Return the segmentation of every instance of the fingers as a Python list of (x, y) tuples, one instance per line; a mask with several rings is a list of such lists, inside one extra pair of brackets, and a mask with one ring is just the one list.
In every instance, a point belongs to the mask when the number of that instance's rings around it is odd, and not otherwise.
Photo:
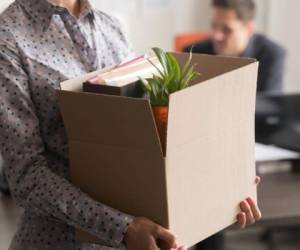
[(255, 184), (258, 185), (259, 185), (261, 181), (261, 177), (257, 176), (256, 175)]
[(157, 239), (159, 239), (167, 243), (170, 248), (172, 248), (177, 249), (179, 246), (176, 239), (175, 235), (173, 234), (168, 230), (161, 227), (159, 227), (157, 231)]
[(243, 212), (242, 212), (238, 214), (237, 218), (239, 226), (243, 229), (246, 227), (246, 214)]
[(237, 217), (238, 221), (238, 225), (239, 224), (241, 228), (245, 228), (247, 225), (251, 225), (260, 220), (262, 216), (261, 217), (261, 213), (257, 205), (252, 198), (247, 198), (247, 199), (243, 201), (240, 203), (241, 213), (239, 213)]
[(175, 235), (168, 230), (145, 218), (135, 218), (128, 227), (127, 232), (124, 238), (124, 242), (128, 249), (149, 250), (169, 249), (180, 250), (187, 250), (181, 247), (177, 242)]
[(252, 198), (248, 198), (247, 201), (250, 207), (253, 214), (255, 220), (257, 221), (261, 219), (262, 217), (261, 213), (258, 207), (255, 203)]
[(149, 250), (160, 250), (160, 249), (157, 245), (157, 243), (154, 237), (151, 237), (150, 241), (149, 242)]
[(244, 212), (246, 215), (246, 219), (247, 223), (245, 224), (250, 225), (251, 225), (255, 223), (255, 220), (250, 206), (247, 201), (244, 201), (240, 203), (240, 207), (243, 213)]
[(170, 249), (173, 250), (187, 250), (187, 248), (183, 246), (178, 247), (180, 248), (174, 249)]

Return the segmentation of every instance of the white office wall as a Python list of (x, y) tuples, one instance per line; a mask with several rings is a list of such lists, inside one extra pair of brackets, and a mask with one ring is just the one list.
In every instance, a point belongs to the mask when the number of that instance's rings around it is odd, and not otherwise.
[(208, 16), (210, 8), (210, 0), (183, 0), (179, 1), (173, 1), (173, 8), (176, 16), (175, 21), (176, 26), (174, 31), (177, 33), (192, 32), (203, 31), (207, 31), (209, 27), (209, 21)]
[(134, 50), (138, 53), (143, 53), (145, 52), (154, 46), (159, 46), (165, 49), (171, 49), (173, 46), (172, 38), (175, 31), (175, 15), (172, 3), (176, 0), (126, 0), (126, 4), (124, 4), (124, 0), (92, 0), (97, 8), (98, 8), (114, 15), (120, 18), (127, 31)]
[(267, 0), (269, 8), (268, 9), (268, 15), (266, 28), (266, 32), (270, 37), (284, 45), (288, 49), (287, 66), (287, 72), (285, 82), (286, 83), (285, 88), (286, 92), (300, 92), (300, 71), (298, 67), (299, 63), (300, 47), (299, 48), (300, 40), (300, 33), (298, 27), (299, 16), (300, 2), (299, 0), (288, 0), (284, 1), (280, 0)]
[(0, 14), (11, 2), (12, 4), (13, 0), (1, 0), (0, 3)]

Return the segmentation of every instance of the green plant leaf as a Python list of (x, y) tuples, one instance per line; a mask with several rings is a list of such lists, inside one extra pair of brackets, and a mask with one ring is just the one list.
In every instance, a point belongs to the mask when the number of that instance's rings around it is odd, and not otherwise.
[(168, 59), (170, 63), (170, 64), (172, 67), (171, 69), (174, 73), (175, 77), (177, 81), (180, 81), (181, 71), (179, 64), (176, 59), (172, 54), (168, 53), (167, 56), (168, 54)]
[(159, 72), (160, 75), (164, 80), (165, 76), (165, 75), (163, 71), (161, 71), (161, 70), (158, 66), (157, 68), (157, 64), (156, 66), (150, 59), (147, 59), (150, 64), (154, 67), (155, 67), (158, 72)]
[(192, 51), (193, 47), (192, 47), (189, 53), (189, 57), (184, 66), (182, 72), (182, 74), (184, 77), (191, 66), (192, 62), (192, 55), (193, 57)]
[(162, 66), (164, 70), (164, 74), (169, 74), (168, 67), (167, 58), (166, 53), (161, 49), (156, 47), (151, 50), (153, 50), (155, 54)]
[(169, 98), (170, 94), (185, 88), (189, 86), (190, 82), (200, 75), (199, 73), (195, 71), (194, 66), (196, 66), (192, 64), (192, 54), (191, 52), (182, 70), (176, 58), (173, 54), (164, 52), (161, 48), (152, 48), (162, 66), (163, 71), (155, 65), (151, 60), (147, 60), (158, 70), (158, 75), (153, 75), (153, 77), (148, 79), (139, 79), (143, 86), (144, 91), (146, 92), (150, 99), (152, 105), (157, 106), (164, 106), (169, 104)]

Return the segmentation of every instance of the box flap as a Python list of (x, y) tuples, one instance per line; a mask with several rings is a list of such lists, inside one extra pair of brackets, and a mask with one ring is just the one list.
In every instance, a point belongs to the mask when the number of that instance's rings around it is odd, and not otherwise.
[[(173, 94), (170, 99), (167, 144), (167, 176), (170, 217), (170, 228), (175, 231), (184, 244), (193, 244), (226, 227), (233, 223), (238, 210), (238, 205), (240, 201), (250, 196), (256, 199), (255, 171), (254, 122), (256, 86), (258, 63), (252, 63), (220, 76)], [(208, 70), (206, 65), (204, 72), (217, 72), (212, 69)], [(177, 197), (184, 197), (179, 201)], [(192, 233), (186, 235), (187, 230)], [(223, 68), (217, 64), (217, 68)], [(206, 228), (201, 227), (202, 223)]]
[[(256, 62), (256, 59), (246, 58), (228, 57), (220, 56), (216, 56), (200, 54), (193, 54), (192, 62), (195, 66), (195, 70), (201, 74), (201, 76), (194, 80), (191, 85), (198, 84), (205, 81), (221, 75), (243, 67)], [(190, 53), (174, 53), (174, 55), (177, 59), (182, 67), (185, 63)]]
[(127, 98), (116, 96), (101, 95), (89, 93), (65, 91), (58, 91), (58, 97), (62, 115), (67, 132), (70, 141), (90, 142), (95, 144), (140, 150), (155, 152), (161, 154), (160, 144), (152, 114), (151, 108), (148, 101), (144, 99)]

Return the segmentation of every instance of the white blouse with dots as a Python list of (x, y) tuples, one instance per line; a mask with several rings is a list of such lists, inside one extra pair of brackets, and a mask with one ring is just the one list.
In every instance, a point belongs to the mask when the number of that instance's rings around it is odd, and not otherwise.
[(60, 82), (94, 70), (118, 63), (131, 55), (130, 49), (117, 21), (109, 16), (92, 8), (88, 0), (81, 0), (81, 13), (78, 19), (74, 17), (65, 9), (51, 4), (46, 0), (16, 0), (0, 17), (0, 151), (3, 155), (5, 163), (4, 170), (13, 196), (17, 203), (25, 209), (17, 232), (11, 244), (10, 250), (36, 250), (51, 249), (55, 250), (94, 249), (110, 249), (103, 246), (78, 243), (74, 237), (74, 227), (80, 228), (96, 236), (114, 249), (118, 249), (122, 247), (123, 238), (132, 217), (109, 207), (92, 199), (69, 182), (68, 151), (67, 141), (64, 127), (57, 103), (55, 90), (59, 88)]

